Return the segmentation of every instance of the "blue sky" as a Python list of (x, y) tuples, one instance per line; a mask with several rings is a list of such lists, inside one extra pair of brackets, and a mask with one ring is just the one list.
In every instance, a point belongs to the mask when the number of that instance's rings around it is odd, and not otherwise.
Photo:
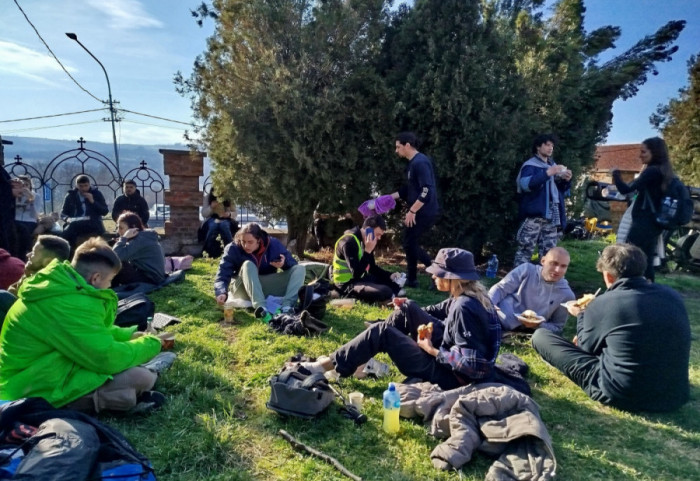
[[(77, 44), (65, 36), (65, 32), (75, 32), (80, 40), (106, 66), (114, 97), (123, 109), (185, 122), (192, 121), (189, 101), (175, 93), (172, 78), (178, 70), (189, 76), (194, 58), (206, 49), (206, 38), (214, 31), (211, 21), (200, 29), (191, 17), (190, 10), (198, 4), (199, 0), (17, 0), (53, 51), (80, 84), (100, 99), (107, 99), (106, 79), (98, 64)], [(613, 129), (606, 143), (635, 143), (656, 134), (647, 121), (658, 105), (676, 96), (679, 89), (687, 84), (687, 61), (692, 54), (700, 53), (700, 1), (693, 0), (587, 0), (586, 26), (587, 31), (609, 24), (621, 26), (622, 34), (615, 53), (621, 53), (643, 37), (654, 32), (669, 20), (684, 19), (688, 22), (678, 44), (680, 48), (672, 62), (659, 65), (659, 75), (650, 79), (633, 99), (615, 103)], [(12, 0), (0, 1), (0, 17), (3, 25), (0, 34), (0, 121), (97, 109), (103, 105), (76, 86), (56, 63)], [(111, 124), (100, 120), (108, 115), (106, 111), (19, 122), (0, 122), (0, 134), (7, 138), (21, 136), (72, 139), (82, 136), (89, 141), (112, 142)], [(185, 126), (127, 113), (117, 125), (118, 143), (165, 144), (182, 142)]]

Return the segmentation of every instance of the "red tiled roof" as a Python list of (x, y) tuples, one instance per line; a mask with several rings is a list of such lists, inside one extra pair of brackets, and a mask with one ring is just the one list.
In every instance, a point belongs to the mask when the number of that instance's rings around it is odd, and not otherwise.
[(596, 161), (592, 170), (597, 172), (606, 171), (616, 168), (621, 171), (636, 172), (640, 172), (643, 165), (639, 157), (640, 149), (640, 144), (621, 144), (617, 145), (611, 145), (597, 146), (595, 154)]

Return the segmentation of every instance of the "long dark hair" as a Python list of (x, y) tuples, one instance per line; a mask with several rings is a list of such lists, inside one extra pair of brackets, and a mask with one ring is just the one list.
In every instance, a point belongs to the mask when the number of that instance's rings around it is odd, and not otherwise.
[(122, 222), (126, 223), (128, 228), (136, 228), (140, 231), (144, 231), (144, 226), (141, 219), (138, 215), (134, 213), (129, 211), (125, 211), (118, 217), (117, 221), (117, 225)]
[(667, 147), (665, 141), (659, 137), (653, 137), (647, 139), (642, 142), (649, 150), (652, 157), (649, 165), (657, 166), (660, 170), (663, 177), (662, 186), (662, 191), (665, 191), (671, 181), (675, 176), (669, 157)]
[(248, 223), (235, 234), (234, 241), (239, 247), (243, 248), (243, 236), (246, 234), (251, 234), (254, 238), (260, 242), (262, 241), (265, 231), (261, 228), (259, 224), (255, 223)]

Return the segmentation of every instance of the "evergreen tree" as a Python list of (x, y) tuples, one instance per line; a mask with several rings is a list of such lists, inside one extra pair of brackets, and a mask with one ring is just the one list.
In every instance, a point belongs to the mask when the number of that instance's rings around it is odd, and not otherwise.
[[(388, 92), (374, 65), (385, 23), (384, 2), (375, 0), (327, 1), (275, 0), (258, 1), (222, 0), (214, 4), (217, 26), (204, 57), (198, 60), (191, 79), (176, 78), (181, 92), (192, 96), (195, 113), (205, 123), (204, 142), (215, 166), (215, 188), (240, 203), (260, 206), (272, 215), (285, 217), (288, 221), (290, 239), (297, 239), (297, 253), (302, 252), (314, 208), (320, 203), (325, 206), (343, 203), (347, 210), (353, 210), (384, 182), (383, 167), (377, 160), (389, 155), (391, 128)], [(200, 19), (211, 16), (212, 10), (204, 5), (196, 13)]]
[(688, 86), (679, 90), (678, 98), (672, 100), (666, 105), (660, 105), (656, 114), (651, 117), (651, 122), (662, 134), (669, 149), (669, 154), (675, 170), (681, 179), (688, 185), (700, 187), (700, 56), (691, 56), (688, 62), (689, 79)]

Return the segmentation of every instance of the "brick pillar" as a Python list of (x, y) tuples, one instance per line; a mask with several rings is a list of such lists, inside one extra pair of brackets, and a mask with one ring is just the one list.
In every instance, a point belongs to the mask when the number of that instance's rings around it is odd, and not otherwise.
[(196, 151), (160, 149), (164, 162), (164, 173), (170, 177), (169, 188), (164, 191), (164, 203), (170, 206), (170, 220), (165, 222), (165, 239), (162, 244), (166, 254), (183, 254), (200, 255), (202, 250), (197, 241), (197, 232), (200, 225), (199, 214), (199, 208), (202, 204), (202, 193), (199, 188), (199, 177), (203, 175), (203, 160), (207, 153)]

